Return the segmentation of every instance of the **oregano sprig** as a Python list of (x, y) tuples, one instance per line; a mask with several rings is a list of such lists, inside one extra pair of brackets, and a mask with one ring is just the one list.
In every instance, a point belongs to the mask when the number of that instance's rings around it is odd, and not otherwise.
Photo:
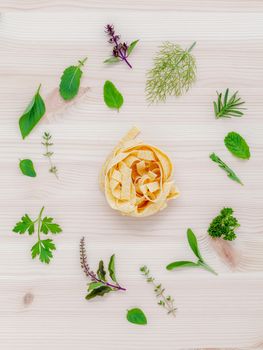
[(45, 131), (42, 137), (43, 140), (42, 145), (46, 146), (45, 147), (45, 152), (43, 155), (48, 158), (48, 160), (50, 165), (49, 172), (54, 174), (57, 178), (58, 180), (58, 170), (57, 168), (53, 163), (51, 158), (53, 155), (55, 153), (50, 151), (50, 147), (53, 146), (52, 137), (52, 136), (50, 133), (46, 132)]
[(204, 261), (199, 249), (197, 240), (195, 235), (191, 229), (189, 228), (187, 231), (187, 237), (189, 245), (191, 249), (197, 258), (197, 262), (187, 261), (177, 261), (173, 262), (166, 266), (167, 271), (168, 270), (172, 270), (176, 268), (189, 267), (200, 267), (216, 275), (218, 274)]
[(165, 290), (162, 285), (163, 284), (156, 283), (154, 278), (150, 275), (150, 271), (146, 265), (145, 265), (140, 268), (140, 270), (145, 277), (147, 282), (152, 284), (154, 288), (155, 295), (158, 300), (158, 305), (162, 306), (163, 308), (167, 310), (167, 313), (176, 316), (176, 308), (174, 305), (174, 300), (169, 294), (168, 296), (164, 294)]
[(108, 266), (108, 272), (112, 282), (108, 282), (108, 278), (104, 267), (104, 263), (101, 259), (98, 267), (97, 274), (91, 270), (87, 261), (87, 255), (85, 245), (85, 239), (83, 236), (80, 242), (80, 263), (83, 270), (85, 274), (91, 281), (88, 285), (88, 294), (86, 295), (86, 299), (89, 300), (94, 298), (98, 296), (102, 296), (107, 293), (120, 290), (125, 291), (126, 289), (120, 286), (116, 279), (115, 268), (115, 255), (111, 256)]
[(21, 219), (22, 220), (18, 222), (13, 229), (13, 232), (21, 234), (25, 234), (27, 232), (30, 236), (37, 232), (37, 242), (31, 249), (32, 260), (38, 256), (40, 261), (44, 263), (48, 264), (53, 256), (52, 251), (56, 250), (56, 247), (52, 239), (48, 239), (42, 240), (41, 237), (41, 233), (47, 235), (48, 233), (55, 234), (61, 233), (62, 231), (61, 227), (57, 224), (53, 222), (54, 219), (50, 217), (46, 217), (42, 218), (44, 208), (43, 206), (36, 220), (32, 220), (26, 213)]

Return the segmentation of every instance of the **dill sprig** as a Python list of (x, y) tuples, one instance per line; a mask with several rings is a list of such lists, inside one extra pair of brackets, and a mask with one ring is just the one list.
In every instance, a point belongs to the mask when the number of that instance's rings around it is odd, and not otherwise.
[(245, 103), (245, 102), (241, 100), (241, 98), (237, 96), (238, 92), (237, 90), (230, 98), (229, 95), (229, 90), (228, 87), (224, 93), (224, 97), (223, 98), (223, 93), (219, 93), (217, 92), (218, 97), (217, 101), (213, 102), (214, 107), (214, 111), (216, 118), (225, 118), (238, 117), (242, 117), (244, 113), (241, 111), (245, 109), (246, 108), (239, 107)]
[(139, 269), (146, 278), (147, 282), (152, 284), (154, 287), (154, 291), (158, 300), (158, 305), (159, 305), (166, 309), (168, 314), (173, 314), (171, 315), (176, 316), (176, 310), (177, 310), (174, 305), (174, 299), (170, 296), (171, 295), (167, 296), (164, 294), (165, 290), (162, 286), (161, 284), (157, 284), (155, 283), (155, 279), (150, 275), (150, 271), (147, 266), (144, 265)]
[(194, 82), (196, 78), (196, 64), (195, 59), (191, 53), (190, 53), (195, 46), (196, 42), (191, 45), (189, 49), (184, 50), (179, 45), (169, 42), (165, 42), (156, 56), (154, 60), (154, 67), (148, 72), (147, 77), (146, 88), (147, 100), (151, 103), (156, 102), (165, 101), (168, 96), (179, 96), (188, 91), (191, 86)]
[(53, 156), (54, 152), (51, 152), (49, 148), (49, 147), (53, 146), (52, 140), (52, 136), (50, 133), (46, 132), (45, 131), (42, 137), (43, 141), (42, 143), (45, 147), (46, 151), (43, 155), (48, 158), (50, 166), (49, 172), (53, 173), (57, 178), (58, 180), (58, 176), (57, 172), (58, 172), (57, 168), (53, 163), (51, 157)]

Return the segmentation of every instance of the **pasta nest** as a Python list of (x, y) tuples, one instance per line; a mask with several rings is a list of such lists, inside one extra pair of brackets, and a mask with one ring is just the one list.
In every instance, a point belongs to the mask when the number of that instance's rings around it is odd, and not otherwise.
[(135, 139), (140, 132), (138, 128), (133, 127), (121, 140), (107, 159), (102, 169), (100, 182), (102, 189), (111, 208), (120, 211), (123, 215), (127, 215), (137, 217), (143, 217), (155, 214), (157, 212), (164, 209), (167, 205), (167, 201), (178, 196), (179, 192), (176, 188), (172, 179), (173, 166), (169, 157), (163, 151), (156, 147)]

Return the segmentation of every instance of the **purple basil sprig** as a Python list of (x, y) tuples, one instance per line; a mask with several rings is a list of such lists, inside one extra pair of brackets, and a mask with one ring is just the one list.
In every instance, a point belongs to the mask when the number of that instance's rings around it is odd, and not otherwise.
[(105, 31), (109, 38), (108, 42), (113, 45), (112, 55), (113, 56), (103, 62), (106, 63), (115, 63), (121, 61), (125, 61), (127, 65), (131, 68), (133, 68), (127, 59), (135, 47), (139, 40), (137, 40), (133, 42), (129, 45), (125, 42), (121, 42), (120, 40), (120, 36), (115, 33), (115, 30), (113, 25), (108, 24), (105, 28)]

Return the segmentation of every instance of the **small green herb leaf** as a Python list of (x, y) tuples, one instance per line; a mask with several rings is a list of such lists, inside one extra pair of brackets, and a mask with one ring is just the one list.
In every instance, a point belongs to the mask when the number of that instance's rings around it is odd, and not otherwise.
[(193, 252), (199, 260), (203, 260), (200, 252), (198, 247), (198, 243), (195, 235), (191, 229), (189, 228), (187, 231), (187, 236), (189, 244)]
[(48, 239), (44, 240), (39, 240), (31, 249), (32, 258), (34, 259), (37, 256), (39, 256), (40, 261), (45, 263), (48, 264), (49, 264), (50, 260), (53, 256), (52, 251), (55, 250), (56, 250), (56, 248), (51, 239)]
[(13, 229), (13, 232), (21, 234), (24, 234), (27, 230), (30, 236), (31, 235), (34, 233), (34, 223), (31, 219), (26, 213), (21, 219), (21, 221), (17, 223)]
[(91, 291), (98, 288), (102, 286), (103, 286), (105, 285), (101, 282), (92, 282), (88, 284), (88, 291)]
[(104, 61), (103, 63), (111, 64), (120, 62), (120, 59), (117, 57), (115, 57), (113, 56), (109, 58)]
[(146, 325), (147, 323), (147, 319), (144, 313), (141, 309), (137, 308), (134, 308), (127, 311), (127, 316), (126, 316), (128, 321), (135, 324), (142, 325)]
[(132, 42), (129, 46), (127, 51), (128, 57), (130, 55), (139, 41), (140, 40), (136, 40)]
[(166, 267), (167, 270), (172, 270), (176, 268), (185, 267), (196, 267), (199, 265), (195, 263), (190, 261), (177, 261), (172, 263), (171, 263), (168, 265)]
[(79, 61), (79, 65), (77, 66), (71, 66), (65, 69), (61, 78), (60, 87), (59, 92), (60, 90), (60, 94), (64, 100), (70, 100), (75, 97), (78, 93), (80, 84), (80, 80), (82, 75), (82, 71), (81, 68), (84, 64), (86, 62), (87, 58), (86, 58), (81, 61)]
[(230, 152), (237, 157), (243, 159), (249, 159), (250, 157), (250, 152), (249, 147), (245, 140), (242, 136), (235, 132), (231, 132), (224, 138), (225, 145)]
[(45, 234), (48, 234), (48, 232), (55, 234), (62, 232), (62, 230), (60, 226), (58, 224), (54, 223), (53, 222), (54, 219), (50, 217), (45, 217), (44, 219), (43, 217), (41, 228), (40, 230)]
[(104, 281), (106, 281), (106, 272), (104, 268), (104, 264), (102, 260), (99, 263), (99, 268), (98, 266), (97, 274), (99, 278), (100, 279)]
[(107, 293), (111, 292), (113, 290), (110, 287), (106, 286), (102, 286), (92, 290), (86, 297), (87, 301), (88, 300), (95, 298), (97, 296), (102, 296)]
[(234, 181), (235, 181), (240, 184), (243, 185), (243, 183), (241, 181), (232, 169), (227, 166), (215, 153), (213, 153), (210, 155), (210, 159), (216, 163), (217, 163), (219, 167), (225, 171), (227, 173), (228, 177)]
[(104, 101), (106, 105), (110, 108), (111, 108), (119, 110), (123, 103), (123, 97), (112, 82), (108, 81), (106, 81), (104, 85)]
[(32, 100), (19, 120), (19, 125), (21, 133), (23, 139), (27, 136), (29, 135), (32, 130), (37, 124), (43, 116), (45, 113), (45, 105), (43, 100), (39, 93), (39, 91), (41, 86), (41, 84), (37, 90), (37, 91)]
[(26, 176), (32, 177), (36, 177), (36, 174), (33, 163), (30, 159), (22, 159), (24, 160), (20, 160), (19, 166), (22, 173)]
[(109, 274), (112, 280), (117, 283), (117, 282), (115, 274), (115, 255), (112, 255), (109, 262), (108, 268)]

